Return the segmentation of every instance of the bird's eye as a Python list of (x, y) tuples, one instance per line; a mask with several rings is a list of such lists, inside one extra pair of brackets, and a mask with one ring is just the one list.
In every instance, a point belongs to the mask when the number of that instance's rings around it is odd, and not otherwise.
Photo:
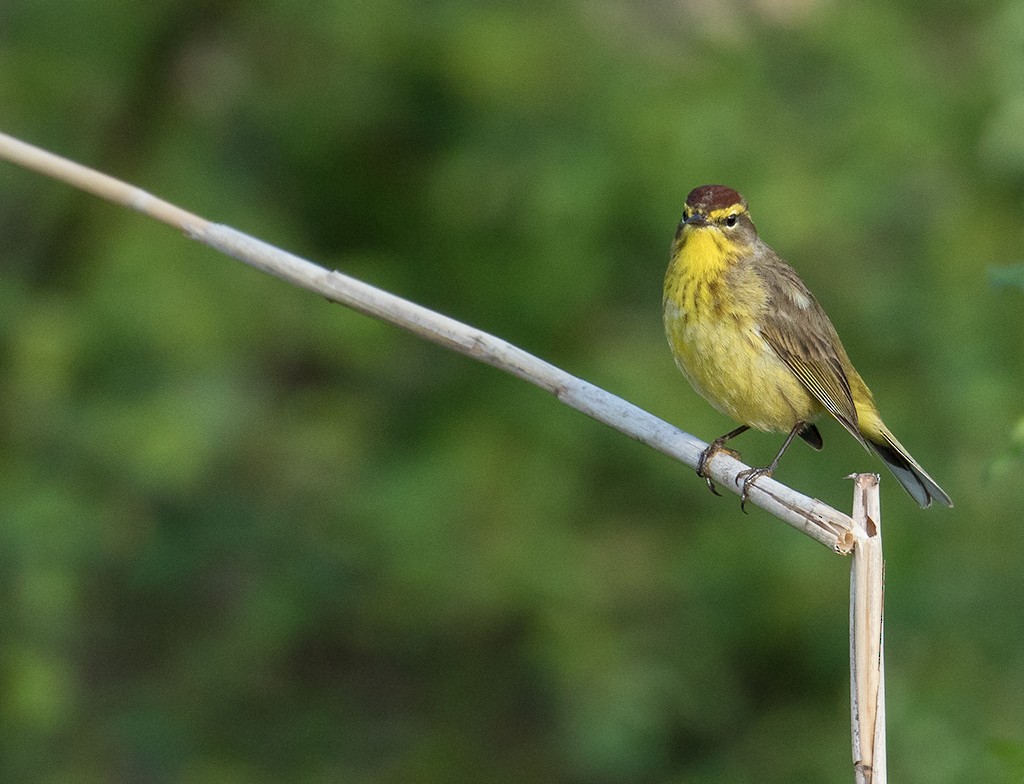
[(730, 214), (726, 219), (725, 224), (726, 222), (727, 227), (734, 227), (738, 220), (738, 216), (735, 214)]

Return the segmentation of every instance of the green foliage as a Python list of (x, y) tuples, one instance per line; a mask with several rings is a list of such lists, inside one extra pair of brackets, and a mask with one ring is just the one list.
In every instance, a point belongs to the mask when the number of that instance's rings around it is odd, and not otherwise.
[(994, 285), (999, 286), (1014, 287), (1024, 289), (1024, 263), (992, 267), (989, 272), (989, 278)]
[[(259, 275), (142, 219), (5, 165), (0, 190), (0, 444), (0, 777), (21, 782), (646, 782), (849, 781), (845, 563), (756, 512), (743, 518), (735, 498), (715, 499), (689, 471), (562, 407), (532, 387)], [(6, 131), (110, 172), (171, 200), (497, 334), (708, 439), (733, 427), (691, 392), (672, 364), (660, 327), (661, 278), (683, 198), (697, 184), (723, 181), (746, 194), (760, 232), (796, 266), (826, 306), (893, 430), (954, 498), (956, 509), (919, 511), (885, 479), (890, 765), (896, 778), (926, 781), (1019, 780), (1024, 701), (1020, 638), (1021, 434), (1024, 306), (1016, 289), (989, 286), (989, 270), (1020, 255), (1024, 163), (1021, 7), (1018, 3), (804, 3), (448, 2), (211, 3), (164, 0), (146, 5), (10, 0), (0, 8), (0, 87)], [(850, 503), (846, 474), (879, 466), (838, 428), (824, 425), (825, 453), (793, 447), (778, 478), (843, 509)], [(778, 439), (749, 433), (737, 445), (752, 462), (768, 461)]]

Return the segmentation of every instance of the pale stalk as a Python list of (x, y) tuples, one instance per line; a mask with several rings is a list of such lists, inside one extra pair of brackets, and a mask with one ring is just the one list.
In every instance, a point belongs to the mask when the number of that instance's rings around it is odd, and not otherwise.
[(851, 567), (850, 637), (851, 641), (851, 717), (853, 758), (856, 784), (887, 784), (884, 667), (884, 566), (882, 550), (879, 491), (879, 478), (877, 474), (858, 474), (853, 477), (855, 484), (853, 511), (855, 544)]

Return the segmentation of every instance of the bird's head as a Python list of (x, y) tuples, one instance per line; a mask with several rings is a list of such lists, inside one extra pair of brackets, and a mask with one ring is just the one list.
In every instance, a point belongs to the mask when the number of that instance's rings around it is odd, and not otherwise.
[(723, 185), (704, 185), (694, 189), (688, 195), (676, 236), (677, 242), (697, 233), (713, 232), (722, 245), (728, 247), (745, 246), (754, 242), (758, 235), (749, 215), (747, 201), (736, 191)]

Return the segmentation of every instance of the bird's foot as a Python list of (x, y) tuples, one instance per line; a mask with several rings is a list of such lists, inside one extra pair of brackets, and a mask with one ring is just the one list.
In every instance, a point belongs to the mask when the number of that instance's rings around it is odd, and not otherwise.
[(746, 514), (745, 504), (747, 500), (750, 487), (756, 480), (762, 477), (772, 477), (775, 465), (770, 465), (762, 468), (752, 468), (739, 472), (736, 477), (736, 482), (739, 487), (742, 479), (741, 500), (741, 510)]
[(739, 461), (741, 455), (736, 451), (723, 446), (728, 438), (727, 436), (716, 439), (704, 450), (700, 454), (696, 470), (697, 475), (705, 479), (709, 490), (714, 494), (721, 497), (721, 493), (718, 491), (707, 470), (708, 463), (712, 457), (721, 452), (726, 453)]

